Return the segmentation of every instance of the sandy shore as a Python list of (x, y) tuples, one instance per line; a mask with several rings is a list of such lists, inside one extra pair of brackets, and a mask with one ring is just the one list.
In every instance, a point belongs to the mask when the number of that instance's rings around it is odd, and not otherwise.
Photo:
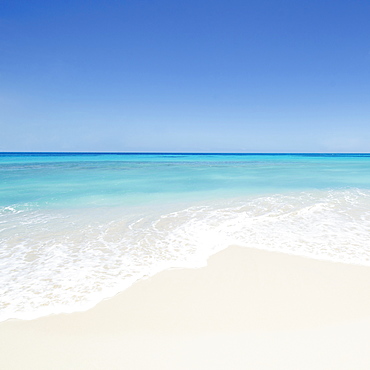
[(206, 268), (166, 271), (136, 284), (130, 289), (84, 313), (57, 315), (29, 321), (14, 320), (0, 324), (0, 369), (194, 369), (348, 369), (370, 369), (370, 268), (318, 261), (276, 253), (236, 247), (231, 247), (211, 257)]

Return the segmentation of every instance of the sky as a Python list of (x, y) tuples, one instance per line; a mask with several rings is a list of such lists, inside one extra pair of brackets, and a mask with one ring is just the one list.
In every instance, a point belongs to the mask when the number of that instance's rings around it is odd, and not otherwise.
[(0, 0), (0, 151), (203, 152), (370, 152), (370, 0), (132, 0)]

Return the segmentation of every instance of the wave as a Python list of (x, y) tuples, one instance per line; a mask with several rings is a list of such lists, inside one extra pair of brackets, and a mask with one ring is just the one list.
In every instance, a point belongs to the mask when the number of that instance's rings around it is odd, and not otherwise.
[(6, 207), (0, 211), (0, 237), (1, 242), (0, 259), (1, 273), (0, 296), (0, 320), (11, 318), (29, 319), (54, 313), (81, 311), (90, 308), (103, 299), (112, 296), (128, 287), (138, 280), (168, 268), (181, 267), (191, 268), (205, 266), (210, 255), (231, 245), (236, 245), (286, 253), (337, 262), (370, 266), (370, 247), (368, 239), (370, 228), (370, 191), (357, 189), (310, 191), (214, 201), (182, 208), (173, 203), (171, 212), (149, 208), (132, 211), (119, 207), (101, 208), (85, 210), (28, 210), (24, 208)]

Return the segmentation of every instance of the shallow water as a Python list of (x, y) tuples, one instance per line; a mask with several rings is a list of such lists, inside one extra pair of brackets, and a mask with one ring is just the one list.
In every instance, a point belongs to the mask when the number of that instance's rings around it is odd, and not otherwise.
[(370, 265), (370, 155), (277, 155), (135, 154), (21, 154), (2, 153), (0, 157), (0, 320), (11, 318), (27, 319), (60, 312), (70, 312), (86, 309), (126, 288), (139, 279), (172, 267), (197, 267), (205, 265), (210, 255), (232, 244), (282, 252), (333, 261), (365, 265)]

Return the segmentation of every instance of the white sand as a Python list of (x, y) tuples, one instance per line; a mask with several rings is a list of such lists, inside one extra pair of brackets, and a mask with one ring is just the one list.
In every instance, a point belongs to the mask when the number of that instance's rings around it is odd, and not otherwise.
[(84, 313), (59, 315), (28, 321), (13, 320), (0, 324), (0, 369), (220, 369), (352, 369), (370, 369), (370, 268), (318, 261), (276, 253), (236, 247), (231, 247), (210, 258), (207, 268), (166, 271), (136, 284), (132, 288)]

